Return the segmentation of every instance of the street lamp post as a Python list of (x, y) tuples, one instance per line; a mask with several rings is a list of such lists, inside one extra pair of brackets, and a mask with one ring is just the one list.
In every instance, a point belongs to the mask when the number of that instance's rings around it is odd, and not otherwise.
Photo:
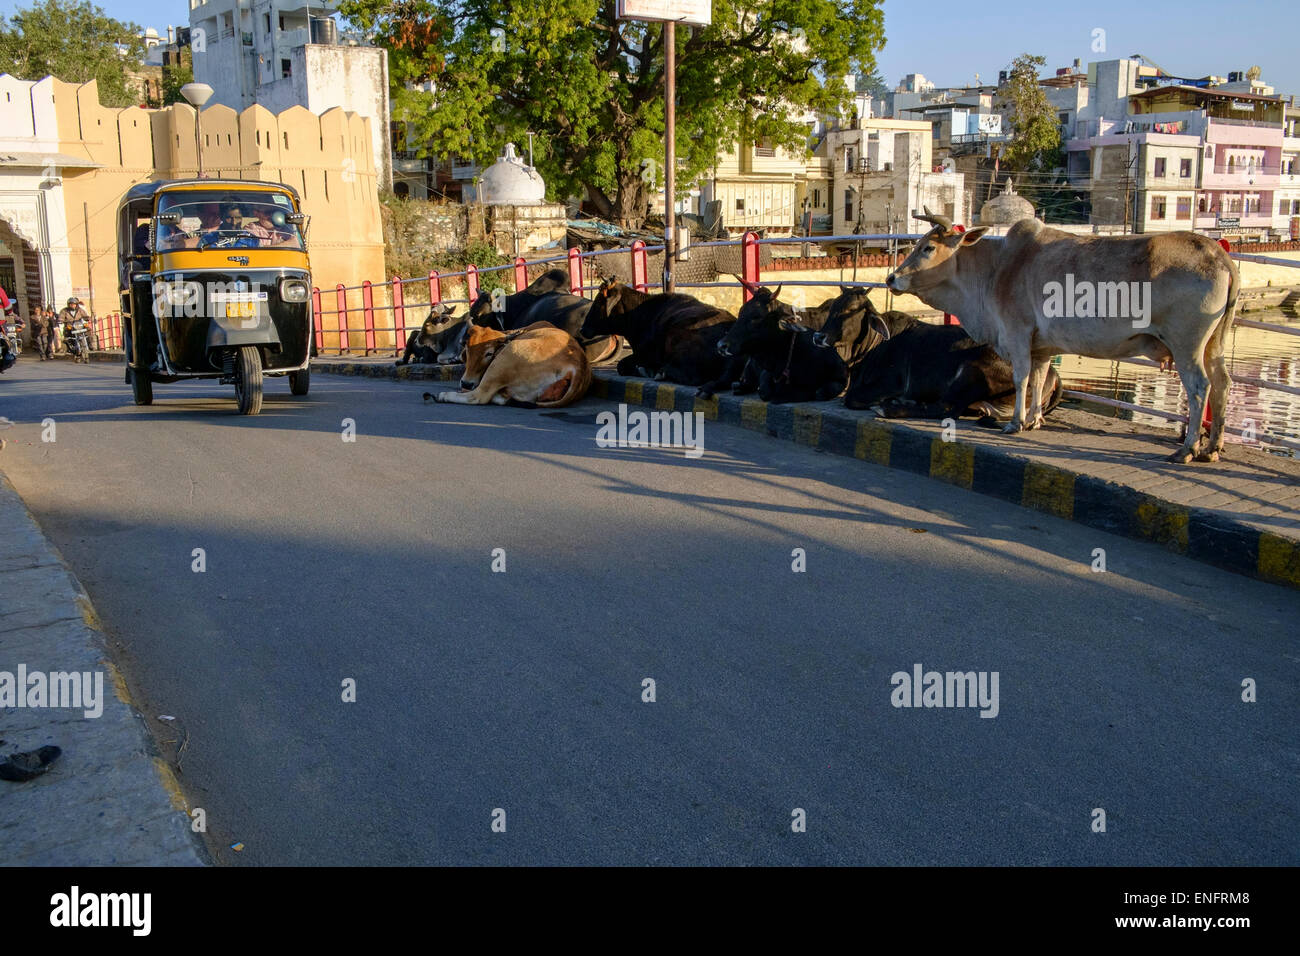
[(195, 130), (196, 146), (197, 178), (203, 178), (201, 151), (200, 122), (200, 111), (202, 107), (210, 98), (214, 91), (208, 84), (193, 82), (183, 85), (180, 91), (183, 97), (195, 108), (196, 118)]

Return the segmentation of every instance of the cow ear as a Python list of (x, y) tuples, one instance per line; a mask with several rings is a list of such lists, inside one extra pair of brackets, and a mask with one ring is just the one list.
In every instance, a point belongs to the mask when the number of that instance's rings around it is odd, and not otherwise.
[(987, 231), (989, 227), (985, 226), (968, 229), (960, 235), (960, 245), (971, 245), (977, 242)]
[(868, 323), (869, 327), (875, 330), (881, 336), (883, 340), (888, 341), (891, 337), (891, 333), (888, 325), (884, 320), (882, 316), (873, 309), (870, 309), (868, 317)]

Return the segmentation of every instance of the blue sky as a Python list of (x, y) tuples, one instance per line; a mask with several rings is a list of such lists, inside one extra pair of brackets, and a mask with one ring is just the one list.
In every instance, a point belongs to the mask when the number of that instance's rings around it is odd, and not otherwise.
[[(1263, 79), (1283, 93), (1300, 93), (1300, 3), (1295, 0), (1253, 0), (1244, 4), (1220, 0), (1093, 0), (1087, 3), (1040, 0), (997, 0), (989, 5), (945, 0), (885, 0), (887, 46), (878, 55), (879, 68), (891, 87), (906, 73), (919, 72), (940, 85), (973, 83), (976, 72), (988, 83), (1021, 52), (1046, 55), (1050, 73), (1079, 59), (1110, 59), (1141, 53), (1174, 74), (1196, 76), (1261, 66)], [(187, 0), (98, 0), (110, 15), (164, 31), (167, 24), (184, 25), (189, 17)], [(1105, 30), (1106, 52), (1093, 52), (1093, 29)], [(7, 14), (26, 3), (0, 0), (0, 12)]]

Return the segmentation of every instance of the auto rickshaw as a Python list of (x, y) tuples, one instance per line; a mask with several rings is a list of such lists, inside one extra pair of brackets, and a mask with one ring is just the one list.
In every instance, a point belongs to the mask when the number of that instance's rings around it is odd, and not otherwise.
[(209, 377), (235, 386), (239, 414), (256, 415), (262, 406), (263, 376), (288, 376), (292, 395), (308, 394), (313, 326), (310, 269), (304, 241), (307, 221), (294, 188), (283, 184), (252, 181), (201, 179), (145, 183), (132, 187), (121, 202), (118, 223), (119, 272), (128, 382), (137, 405), (151, 405), (154, 384)]

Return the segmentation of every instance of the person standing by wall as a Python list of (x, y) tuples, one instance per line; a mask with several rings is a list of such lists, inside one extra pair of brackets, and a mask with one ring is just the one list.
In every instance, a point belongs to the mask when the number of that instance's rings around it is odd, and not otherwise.
[(31, 323), (31, 341), (42, 361), (46, 360), (46, 349), (48, 344), (47, 321), (43, 308), (38, 305), (33, 311)]
[(47, 309), (47, 314), (50, 318), (50, 348), (51, 358), (55, 355), (62, 354), (64, 350), (62, 339), (62, 322), (51, 304)]

